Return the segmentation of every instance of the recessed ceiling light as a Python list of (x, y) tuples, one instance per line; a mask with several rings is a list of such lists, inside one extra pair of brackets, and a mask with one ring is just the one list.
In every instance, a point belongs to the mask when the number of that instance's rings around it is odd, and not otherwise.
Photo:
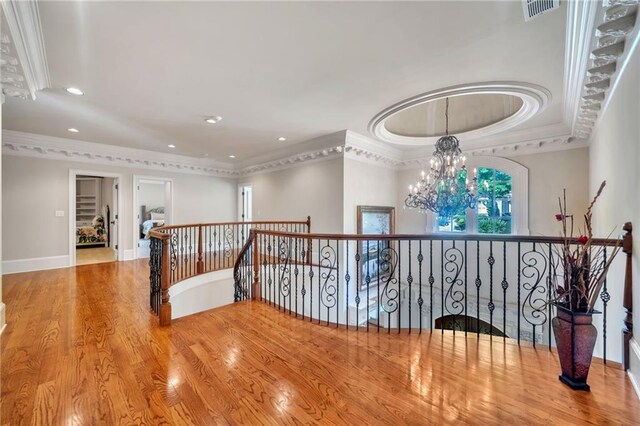
[(222, 120), (222, 117), (220, 116), (215, 116), (213, 117), (209, 117), (205, 119), (205, 122), (209, 124), (215, 124)]
[(229, 158), (233, 159), (237, 157), (234, 155), (229, 155)]
[(172, 144), (169, 144), (168, 147), (171, 148), (175, 148), (176, 146)]
[(68, 87), (70, 88), (66, 88), (66, 91), (71, 94), (79, 96), (84, 95), (84, 93), (81, 89), (72, 87)]
[(74, 128), (68, 128), (67, 130), (70, 132), (74, 133), (78, 133), (79, 131), (78, 129)]
[(281, 141), (286, 141), (286, 138), (284, 137), (278, 137), (278, 139), (276, 140), (283, 142)]

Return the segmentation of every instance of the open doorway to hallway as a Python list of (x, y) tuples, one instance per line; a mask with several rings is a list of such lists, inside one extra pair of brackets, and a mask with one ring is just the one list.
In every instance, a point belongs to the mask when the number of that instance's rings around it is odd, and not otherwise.
[(134, 222), (134, 240), (135, 258), (147, 258), (150, 254), (150, 233), (152, 229), (171, 224), (173, 192), (173, 182), (171, 179), (154, 177), (134, 176), (134, 217), (137, 218)]
[(244, 222), (248, 222), (252, 221), (252, 186), (248, 184), (240, 184), (238, 187), (238, 221)]
[(115, 175), (105, 175), (99, 173), (70, 170), (70, 251), (71, 265), (83, 265), (97, 263), (110, 262), (118, 260), (118, 189), (119, 177)]

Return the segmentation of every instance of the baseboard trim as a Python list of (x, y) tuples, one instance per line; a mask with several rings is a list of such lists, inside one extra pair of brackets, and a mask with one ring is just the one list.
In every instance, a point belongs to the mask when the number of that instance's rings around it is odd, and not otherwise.
[(70, 260), (68, 255), (58, 256), (36, 258), (12, 260), (8, 260), (2, 261), (2, 271), (3, 275), (6, 274), (54, 269), (69, 267)]
[(0, 302), (0, 334), (1, 336), (6, 327), (6, 316), (5, 314), (6, 306), (5, 304)]
[(632, 338), (630, 341), (630, 367), (627, 373), (633, 386), (637, 396), (640, 400), (640, 345), (636, 339)]
[(133, 260), (134, 258), (134, 250), (132, 249), (126, 249), (124, 250), (123, 259), (121, 260), (126, 261)]

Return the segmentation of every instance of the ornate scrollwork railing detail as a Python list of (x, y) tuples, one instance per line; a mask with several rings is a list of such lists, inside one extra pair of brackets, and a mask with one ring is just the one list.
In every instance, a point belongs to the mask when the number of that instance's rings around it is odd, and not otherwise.
[(170, 269), (174, 275), (177, 268), (178, 262), (178, 238), (177, 231), (173, 230), (170, 237)]
[(278, 257), (280, 280), (279, 278), (280, 289), (281, 296), (288, 297), (291, 291), (290, 280), (290, 271), (291, 253), (290, 248), (288, 242), (286, 238), (280, 238), (278, 246)]
[(157, 315), (160, 302), (162, 267), (162, 260), (163, 244), (162, 240), (155, 238), (150, 238), (150, 256), (149, 260), (150, 272), (150, 306)]
[(445, 284), (448, 286), (445, 298), (445, 308), (450, 315), (458, 315), (463, 314), (465, 293), (460, 289), (464, 289), (464, 283), (460, 276), (462, 269), (463, 271), (465, 261), (463, 253), (458, 248), (452, 247), (446, 250), (444, 254), (444, 261), (445, 259), (444, 269), (449, 275), (445, 277)]
[(388, 313), (392, 313), (396, 311), (399, 305), (398, 300), (400, 295), (398, 289), (398, 279), (395, 275), (397, 268), (399, 256), (396, 250), (389, 246), (381, 250), (380, 250), (378, 267), (381, 278), (384, 277), (384, 284), (380, 295), (381, 301), (381, 306), (384, 311)]
[(333, 308), (337, 303), (337, 279), (335, 269), (337, 258), (335, 249), (332, 247), (328, 243), (320, 249), (320, 260), (319, 264), (320, 272), (319, 276), (322, 283), (319, 296), (322, 304), (327, 308)]
[(233, 252), (233, 238), (234, 232), (233, 228), (229, 226), (225, 226), (223, 231), (224, 235), (224, 256), (225, 258), (229, 258), (232, 256)]
[(523, 265), (521, 273), (523, 278), (522, 287), (527, 293), (522, 304), (522, 315), (525, 320), (533, 326), (539, 326), (547, 322), (547, 315), (545, 311), (547, 300), (547, 287), (543, 284), (548, 265), (548, 259), (543, 253), (538, 251), (535, 248), (522, 254), (522, 261)]

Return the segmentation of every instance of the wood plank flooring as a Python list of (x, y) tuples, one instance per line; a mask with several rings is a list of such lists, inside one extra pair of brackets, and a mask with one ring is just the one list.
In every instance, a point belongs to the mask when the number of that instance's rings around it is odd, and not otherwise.
[(589, 380), (593, 392), (573, 392), (557, 380), (559, 366), (555, 354), (494, 339), (446, 334), (401, 335), (330, 328), (292, 318), (260, 302), (244, 302), (176, 320), (171, 327), (161, 329), (148, 309), (148, 266), (142, 261), (97, 264), (57, 270), (3, 276), (3, 286), (8, 326), (0, 339), (1, 425), (38, 424), (114, 425), (119, 424), (251, 424), (475, 424), (640, 425), (640, 403), (623, 371), (594, 364)]

